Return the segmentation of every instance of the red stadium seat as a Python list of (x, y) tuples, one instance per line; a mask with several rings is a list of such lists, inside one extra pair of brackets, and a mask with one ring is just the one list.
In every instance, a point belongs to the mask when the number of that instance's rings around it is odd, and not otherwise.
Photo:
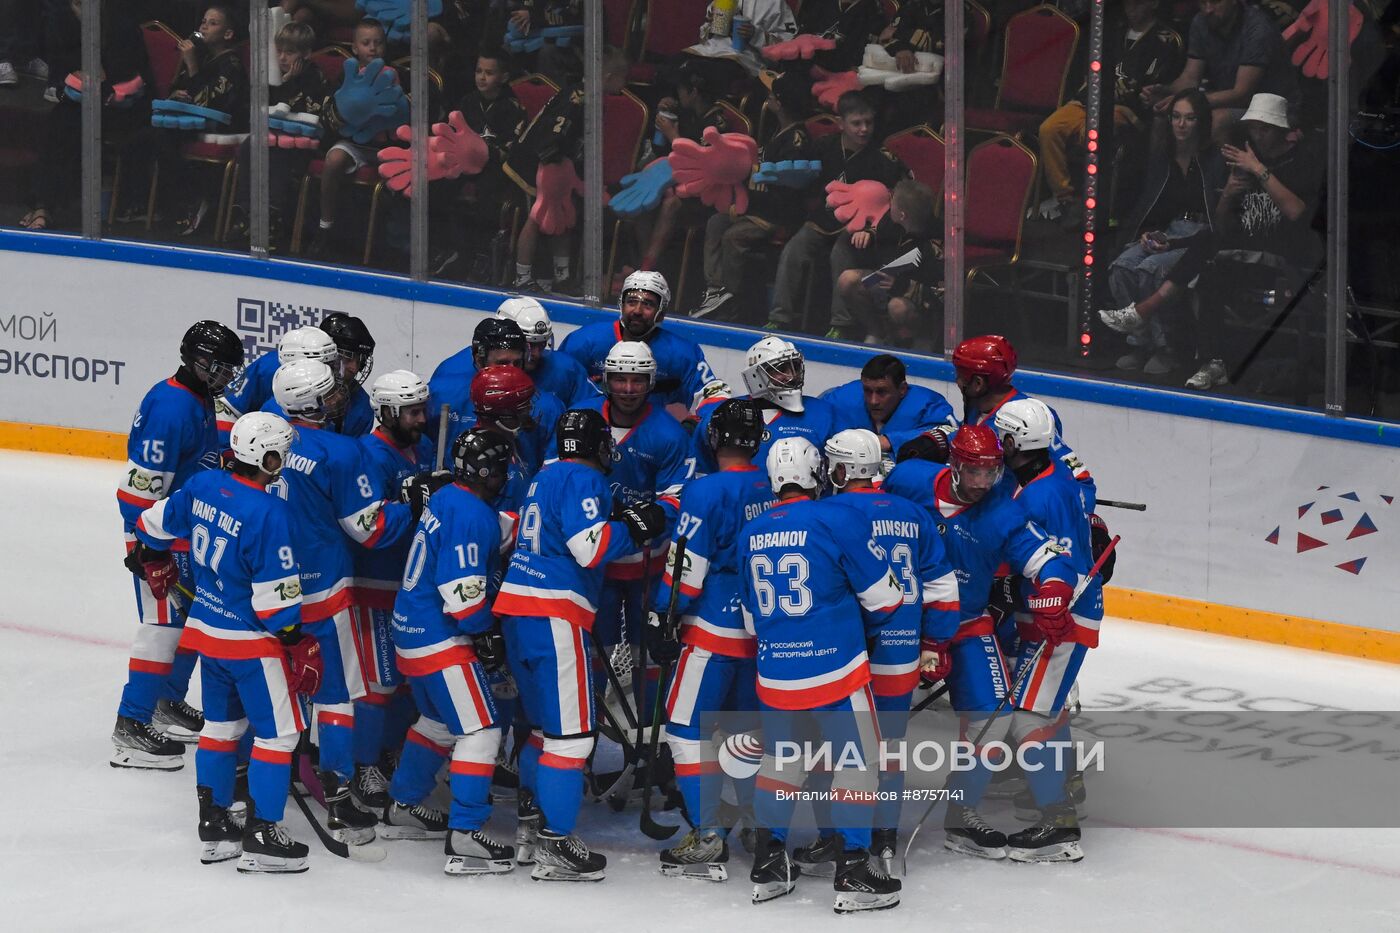
[(700, 28), (706, 17), (709, 5), (703, 0), (648, 0), (644, 17), (642, 50), (643, 60), (633, 66), (629, 74), (629, 81), (649, 82), (654, 79), (658, 64), (699, 41)]
[(180, 55), (177, 47), (180, 37), (164, 23), (152, 20), (142, 24), (142, 37), (146, 49), (153, 86), (153, 99), (163, 99), (168, 98), (180, 65)]
[(632, 50), (636, 31), (637, 6), (640, 0), (602, 0), (604, 20), (605, 40), (608, 44), (618, 47), (630, 55)]
[(884, 147), (899, 158), (910, 170), (916, 180), (929, 186), (937, 197), (941, 198), (944, 180), (944, 162), (945, 144), (941, 136), (927, 125), (918, 125), (891, 135), (885, 140)]
[(1017, 136), (1034, 131), (1045, 118), (1060, 106), (1079, 37), (1079, 27), (1072, 19), (1056, 8), (1047, 4), (1034, 7), (1012, 16), (1006, 27), (1003, 63), (997, 97), (993, 108), (969, 108), (966, 112), (965, 123), (969, 131), (1004, 133)]
[(1020, 142), (1006, 135), (998, 135), (972, 149), (967, 158), (966, 192), (965, 269), (969, 280), (983, 268), (1014, 264), (1019, 258), (1023, 223), (1037, 170), (1037, 157)]
[(539, 74), (531, 74), (513, 81), (509, 84), (524, 108), (527, 122), (533, 120), (544, 107), (552, 96), (558, 92), (559, 88), (553, 81)]

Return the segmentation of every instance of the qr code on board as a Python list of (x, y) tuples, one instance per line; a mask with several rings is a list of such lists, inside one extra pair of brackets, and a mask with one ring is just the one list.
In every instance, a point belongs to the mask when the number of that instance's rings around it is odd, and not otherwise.
[(243, 344), (246, 356), (249, 361), (278, 346), (281, 338), (286, 332), (300, 327), (316, 325), (332, 310), (323, 308), (256, 299), (239, 298), (237, 306), (236, 330)]

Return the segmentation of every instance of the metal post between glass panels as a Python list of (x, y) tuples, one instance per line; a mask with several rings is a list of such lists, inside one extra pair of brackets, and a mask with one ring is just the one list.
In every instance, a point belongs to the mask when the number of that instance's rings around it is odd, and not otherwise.
[(250, 253), (257, 258), (267, 258), (269, 231), (269, 154), (267, 145), (270, 57), (269, 50), (271, 45), (269, 9), (267, 4), (254, 4), (250, 11), (249, 35), (250, 51), (249, 105), (250, 163), (247, 169), (250, 173)]
[(82, 112), (82, 189), (81, 193), (82, 213), (81, 231), (84, 238), (98, 240), (101, 236), (102, 219), (101, 202), (101, 63), (100, 59), (101, 11), (101, 0), (82, 0), (81, 57), (83, 85)]
[(602, 198), (603, 190), (603, 104), (601, 90), (603, 84), (602, 63), (604, 38), (602, 13), (599, 5), (591, 5), (585, 12), (585, 49), (584, 84), (591, 92), (585, 98), (584, 133), (584, 179), (586, 195), (584, 202), (583, 234), (580, 238), (583, 296), (591, 303), (598, 303), (602, 294), (603, 262), (602, 250), (604, 223)]
[(430, 129), (428, 122), (429, 69), (427, 32), (428, 28), (427, 0), (414, 0), (412, 8), (410, 57), (411, 63), (411, 125), (413, 137), (411, 175), (413, 190), (418, 196), (410, 198), (411, 239), (410, 244), (410, 274), (413, 279), (423, 281), (427, 279), (428, 255), (428, 196), (426, 154), (426, 144)]
[(1328, 51), (1330, 63), (1327, 81), (1327, 162), (1326, 325), (1324, 401), (1326, 414), (1338, 417), (1345, 416), (1346, 390), (1346, 352), (1348, 253), (1348, 196), (1350, 135), (1348, 131), (1350, 112), (1348, 81), (1351, 37), (1348, 29), (1334, 26), (1349, 22), (1351, 0), (1330, 0), (1329, 17), (1334, 27), (1330, 30)]
[(965, 193), (963, 122), (965, 106), (965, 64), (964, 7), (961, 2), (945, 4), (945, 67), (944, 71), (945, 93), (944, 129), (945, 135), (944, 274), (944, 356), (950, 358), (953, 350), (962, 339), (964, 330), (965, 266), (963, 245)]

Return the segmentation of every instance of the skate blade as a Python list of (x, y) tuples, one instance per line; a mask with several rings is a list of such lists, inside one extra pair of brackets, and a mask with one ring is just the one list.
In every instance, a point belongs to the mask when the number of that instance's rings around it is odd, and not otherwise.
[(242, 853), (241, 840), (218, 840), (220, 841), (204, 842), (200, 860), (202, 864), (214, 864), (240, 857)]
[(332, 838), (349, 846), (360, 846), (372, 842), (376, 837), (375, 829), (371, 827), (360, 828), (343, 827), (329, 830)]
[(1085, 857), (1078, 842), (1068, 842), (1034, 849), (1010, 848), (1008, 852), (1008, 859), (1021, 863), (1070, 863), (1080, 861)]
[(900, 892), (893, 892), (886, 894), (878, 894), (859, 892), (838, 892), (835, 898), (834, 909), (837, 914), (890, 909), (900, 904)]
[(834, 878), (836, 873), (835, 861), (811, 863), (793, 859), (794, 863), (800, 868), (803, 875), (817, 877)]
[(392, 824), (382, 824), (378, 829), (379, 837), (387, 840), (410, 841), (420, 841), (441, 840), (447, 837), (447, 830), (436, 830)]
[(199, 740), (199, 733), (188, 730), (183, 727), (175, 725), (158, 725), (164, 736), (187, 745), (193, 744), (197, 744)]
[(773, 900), (791, 893), (796, 888), (796, 881), (779, 882), (754, 883), (752, 897), (752, 903), (757, 904)]
[(569, 870), (541, 864), (536, 864), (531, 873), (532, 880), (539, 881), (570, 882), (598, 882), (604, 880), (605, 871), (589, 872), (576, 872)]
[(515, 868), (515, 863), (509, 859), (489, 860), (464, 856), (449, 856), (444, 867), (444, 873), (455, 876), (509, 873)]
[(945, 836), (944, 847), (950, 851), (957, 853), (990, 860), (1001, 860), (1007, 858), (1007, 851), (1005, 847), (989, 848), (980, 847), (964, 839)]
[(115, 752), (109, 761), (110, 767), (138, 770), (149, 770), (172, 771), (180, 770), (184, 765), (183, 754), (174, 756), (158, 756), (126, 749), (120, 749)]
[(536, 847), (534, 843), (517, 840), (515, 844), (516, 849), (515, 862), (516, 866), (533, 866), (535, 863), (535, 853)]
[(237, 869), (240, 873), (301, 873), (307, 871), (309, 867), (305, 858), (295, 859), (285, 859), (244, 853), (240, 858)]
[(705, 881), (720, 882), (726, 881), (728, 876), (726, 864), (716, 862), (714, 863), (702, 863), (682, 865), (662, 864), (659, 869), (663, 876)]

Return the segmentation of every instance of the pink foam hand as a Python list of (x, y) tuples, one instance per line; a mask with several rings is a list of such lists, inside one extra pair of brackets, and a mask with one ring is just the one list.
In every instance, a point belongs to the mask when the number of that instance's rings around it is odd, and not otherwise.
[(852, 183), (833, 181), (826, 186), (827, 206), (833, 209), (837, 220), (845, 224), (847, 230), (853, 233), (874, 228), (889, 209), (891, 191), (878, 181), (865, 180)]
[[(1313, 0), (1282, 34), (1285, 43), (1300, 35), (1302, 39), (1293, 51), (1291, 58), (1293, 64), (1299, 67), (1304, 76), (1315, 79), (1325, 79), (1329, 72), (1329, 36), (1330, 32), (1329, 7), (1327, 0)], [(1363, 16), (1353, 3), (1348, 9), (1348, 45), (1357, 38), (1363, 23)]]
[(552, 163), (543, 163), (538, 167), (536, 175), (536, 199), (530, 213), (542, 232), (548, 235), (561, 234), (572, 230), (576, 223), (577, 216), (573, 198), (575, 194), (582, 195), (584, 189), (571, 160), (565, 159)]
[(698, 198), (702, 203), (721, 212), (727, 212), (732, 207), (736, 213), (744, 214), (748, 205), (747, 181), (756, 166), (758, 149), (756, 141), (742, 133), (721, 133), (716, 127), (706, 127), (702, 135), (703, 144), (684, 139), (676, 139), (669, 159), (677, 195)]
[(125, 106), (144, 95), (145, 89), (145, 83), (143, 77), (138, 75), (128, 80), (113, 84), (111, 90), (112, 91), (109, 102), (116, 106)]
[(459, 110), (449, 114), (448, 122), (434, 124), (428, 143), (428, 176), (430, 180), (479, 174), (489, 161), (489, 149), (484, 139), (466, 123), (463, 115)]
[(860, 90), (862, 86), (858, 73), (853, 71), (832, 74), (815, 83), (812, 88), (813, 96), (826, 108), (834, 112), (841, 96), (849, 91)]
[(836, 49), (836, 44), (834, 40), (807, 34), (801, 34), (792, 39), (766, 46), (762, 50), (763, 56), (771, 61), (809, 60), (813, 58), (816, 52)]
[(412, 131), (410, 125), (402, 125), (395, 130), (394, 136), (406, 145), (381, 148), (377, 153), (379, 160), (378, 172), (392, 190), (408, 197), (412, 196), (411, 170), (413, 157), (412, 152)]
[(65, 80), (66, 87), (71, 89), (81, 95), (83, 87), (82, 75), (79, 72), (75, 71), (68, 74)]

